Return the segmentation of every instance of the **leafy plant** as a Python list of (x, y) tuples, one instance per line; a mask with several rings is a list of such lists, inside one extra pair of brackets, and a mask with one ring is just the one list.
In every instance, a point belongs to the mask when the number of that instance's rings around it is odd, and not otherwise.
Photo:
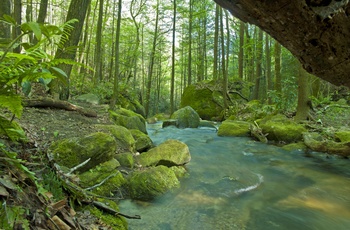
[[(63, 70), (57, 67), (60, 63), (71, 64), (77, 64), (73, 60), (56, 59), (46, 51), (45, 47), (49, 44), (53, 44), (58, 47), (60, 47), (67, 40), (69, 33), (73, 28), (72, 23), (76, 22), (76, 20), (71, 20), (67, 22), (62, 26), (58, 26), (47, 24), (41, 24), (34, 22), (27, 22), (20, 25), (17, 25), (14, 19), (8, 15), (4, 15), (0, 20), (15, 27), (19, 26), (22, 33), (16, 38), (7, 44), (7, 47), (4, 51), (0, 51), (0, 106), (7, 109), (16, 116), (20, 117), (22, 113), (22, 102), (21, 98), (18, 94), (18, 88), (27, 82), (37, 82), (39, 79), (44, 80), (58, 78), (63, 82), (67, 82), (67, 76)], [(34, 35), (38, 42), (34, 44), (27, 42), (19, 42), (28, 35)], [(24, 48), (24, 53), (13, 53), (12, 50), (19, 45)], [(55, 40), (59, 40), (59, 43), (55, 43)]]

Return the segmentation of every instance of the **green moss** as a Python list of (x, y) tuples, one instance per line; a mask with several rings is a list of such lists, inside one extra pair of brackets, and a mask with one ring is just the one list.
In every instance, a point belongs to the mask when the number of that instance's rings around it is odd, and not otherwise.
[(153, 143), (150, 137), (144, 133), (140, 131), (135, 129), (131, 129), (130, 131), (132, 135), (136, 142), (135, 145), (135, 147), (138, 152), (142, 152), (147, 150), (150, 149), (153, 145)]
[(172, 166), (174, 167), (170, 167), (170, 168), (175, 174), (178, 179), (180, 179), (180, 178), (188, 176), (189, 174), (186, 169), (182, 166)]
[(101, 163), (109, 160), (113, 158), (115, 154), (116, 150), (116, 143), (115, 139), (111, 136), (105, 133), (98, 132), (89, 135), (82, 138), (70, 139), (66, 139), (60, 140), (55, 142), (51, 145), (49, 150), (55, 160), (59, 165), (64, 166), (70, 168), (74, 167), (90, 158), (89, 162), (83, 166), (79, 168), (79, 172), (84, 172), (92, 168)]
[(97, 195), (108, 196), (113, 196), (113, 193), (119, 190), (124, 184), (125, 186), (126, 181), (121, 173), (116, 168), (121, 165), (119, 163), (116, 159), (112, 159), (112, 160), (105, 162), (86, 172), (79, 175), (80, 183), (83, 188), (88, 188), (98, 184), (108, 178), (104, 183), (89, 191), (96, 193)]
[(350, 142), (350, 131), (348, 130), (341, 130), (343, 131), (338, 131), (334, 133), (334, 136), (336, 141), (345, 142)]
[(138, 163), (144, 166), (155, 166), (160, 164), (168, 166), (181, 165), (188, 163), (191, 159), (190, 153), (187, 145), (182, 142), (177, 140), (169, 139), (156, 147), (151, 149), (147, 152), (145, 152), (135, 157)]
[(250, 128), (250, 124), (249, 122), (239, 121), (225, 120), (219, 127), (218, 132), (218, 136), (249, 136), (250, 132), (249, 126)]
[(210, 120), (214, 117), (219, 117), (222, 110), (222, 109), (213, 99), (213, 91), (210, 89), (206, 87), (201, 88), (197, 85), (191, 85), (187, 87), (186, 87), (184, 91), (183, 95), (181, 99), (181, 107), (191, 106), (199, 115), (202, 119), (206, 120)]
[(172, 170), (165, 166), (156, 166), (158, 167), (149, 168), (142, 171), (134, 171), (131, 176), (129, 182), (129, 189), (130, 195), (133, 199), (146, 200), (151, 200), (160, 195), (163, 194), (170, 189), (174, 188), (179, 186), (179, 182), (173, 170)]
[[(128, 224), (126, 220), (122, 217), (117, 215), (117, 216), (104, 212), (99, 209), (95, 207), (90, 205), (91, 206), (86, 206), (86, 208), (92, 215), (96, 217), (112, 229), (115, 230), (127, 230), (128, 228)], [(119, 211), (119, 207), (113, 201), (109, 200), (98, 199), (98, 201), (104, 203), (116, 211)]]
[(127, 128), (128, 129), (137, 129), (147, 134), (146, 126), (146, 122), (144, 118), (141, 115), (126, 109), (121, 108), (114, 111), (110, 110), (109, 112), (112, 120), (116, 125), (119, 125)]
[(182, 128), (196, 128), (198, 127), (200, 122), (200, 118), (198, 114), (194, 109), (189, 106), (187, 106), (183, 108), (178, 110), (171, 115), (171, 119), (173, 119), (177, 120), (177, 127)]
[(117, 149), (119, 153), (124, 152), (134, 152), (135, 150), (135, 140), (131, 132), (126, 128), (122, 126), (116, 125), (97, 125), (97, 127), (108, 132), (109, 133), (115, 138), (117, 145)]
[(134, 160), (133, 155), (132, 153), (119, 153), (121, 154), (117, 154), (115, 157), (121, 165), (122, 166), (130, 168), (133, 168), (134, 164)]
[(305, 142), (296, 142), (298, 143), (293, 143), (286, 145), (285, 144), (282, 148), (287, 151), (291, 151), (298, 150), (305, 151), (307, 150), (307, 146), (303, 143)]
[(258, 122), (263, 131), (263, 133), (268, 133), (267, 139), (271, 140), (289, 143), (301, 141), (303, 133), (307, 131), (305, 127), (289, 119), (282, 115), (275, 115), (277, 116), (273, 116), (266, 118), (265, 118)]

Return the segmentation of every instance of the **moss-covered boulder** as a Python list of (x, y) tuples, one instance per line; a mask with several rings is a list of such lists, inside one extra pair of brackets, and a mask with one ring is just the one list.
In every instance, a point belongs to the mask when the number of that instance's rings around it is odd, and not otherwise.
[(153, 143), (150, 137), (144, 133), (140, 131), (135, 129), (131, 129), (130, 131), (132, 135), (136, 142), (135, 141), (135, 145), (136, 151), (141, 152), (147, 151), (149, 149), (153, 146)]
[(264, 134), (268, 133), (267, 137), (269, 141), (270, 140), (288, 143), (301, 141), (302, 139), (303, 133), (307, 131), (305, 127), (302, 125), (297, 123), (292, 120), (289, 119), (283, 115), (276, 115), (274, 116), (270, 116), (258, 121), (258, 123)]
[(219, 127), (218, 131), (218, 135), (221, 136), (249, 136), (250, 132), (250, 124), (249, 122), (239, 121), (229, 120), (225, 120)]
[(22, 128), (14, 121), (11, 122), (11, 121), (0, 115), (0, 138), (3, 137), (8, 138), (12, 141), (22, 141), (26, 140), (26, 137), (24, 132)]
[(126, 109), (120, 108), (121, 109), (117, 109), (114, 111), (111, 110), (109, 111), (111, 119), (116, 125), (119, 125), (127, 128), (128, 129), (137, 129), (141, 131), (142, 132), (147, 134), (146, 126), (146, 122), (143, 116), (132, 111)]
[(198, 114), (194, 109), (189, 106), (184, 107), (176, 111), (171, 115), (171, 119), (173, 119), (177, 120), (177, 127), (180, 128), (196, 128), (198, 127), (200, 122), (200, 118)]
[(122, 126), (116, 125), (97, 125), (97, 126), (102, 132), (106, 132), (113, 136), (115, 138), (117, 145), (117, 151), (118, 153), (127, 152), (134, 152), (136, 147), (136, 142), (130, 130)]
[(134, 112), (144, 117), (146, 116), (145, 109), (140, 103), (138, 100), (131, 98), (130, 99), (130, 94), (126, 95), (128, 96), (124, 95), (119, 95), (118, 100), (121, 107)]
[(100, 104), (100, 99), (97, 95), (90, 93), (88, 94), (84, 94), (77, 97), (76, 100), (96, 105)]
[(312, 150), (320, 152), (324, 152), (332, 154), (334, 154), (346, 157), (350, 156), (350, 142), (348, 141), (340, 142), (336, 142), (333, 140), (328, 139), (324, 138), (319, 134), (314, 132), (310, 132), (310, 133), (306, 132), (303, 136), (305, 145)]
[(210, 86), (212, 84), (208, 83), (199, 83), (187, 86), (184, 91), (181, 100), (181, 107), (191, 106), (199, 115), (202, 119), (206, 120), (210, 120), (220, 116), (223, 109), (221, 105), (215, 101), (221, 101), (217, 98), (220, 94), (216, 90), (213, 91)]
[(162, 195), (170, 189), (175, 188), (179, 186), (179, 181), (176, 176), (173, 170), (165, 166), (159, 166), (155, 167), (147, 168), (141, 171), (134, 171), (131, 175), (129, 179), (129, 191), (131, 198), (135, 199), (148, 201), (153, 199), (157, 196)]
[(81, 138), (69, 139), (63, 139), (55, 142), (50, 146), (49, 150), (50, 154), (53, 158), (59, 165), (71, 168), (80, 164), (90, 158), (90, 161), (83, 166), (79, 168), (79, 172), (84, 172), (94, 167), (99, 164), (111, 160), (115, 156), (117, 145), (115, 138), (108, 134), (100, 132), (97, 132)]
[(121, 166), (131, 168), (133, 168), (134, 164), (134, 158), (132, 153), (122, 153), (118, 154), (114, 157), (117, 159)]
[(169, 139), (156, 147), (151, 149), (147, 152), (145, 152), (135, 157), (138, 163), (143, 166), (154, 166), (158, 165), (173, 166), (183, 165), (187, 163), (191, 160), (191, 156), (187, 145), (182, 142), (177, 140)]
[(80, 186), (85, 189), (88, 188), (88, 190), (98, 195), (105, 196), (113, 196), (113, 193), (118, 192), (126, 184), (126, 180), (121, 173), (117, 169), (121, 164), (115, 159), (111, 159), (111, 160), (104, 162), (89, 170), (79, 175), (80, 182)]
[(170, 168), (175, 174), (178, 179), (180, 179), (180, 178), (188, 176), (189, 174), (185, 168), (186, 167), (180, 166), (172, 166), (174, 167), (170, 167)]

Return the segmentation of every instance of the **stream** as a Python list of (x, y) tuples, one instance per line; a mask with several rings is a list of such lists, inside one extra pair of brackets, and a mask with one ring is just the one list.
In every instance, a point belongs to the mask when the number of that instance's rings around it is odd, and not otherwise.
[(173, 127), (161, 128), (161, 123), (148, 125), (149, 135), (157, 146), (168, 139), (176, 139), (188, 144), (192, 159), (186, 166), (189, 173), (188, 177), (180, 179), (181, 187), (167, 193), (151, 202), (144, 202), (129, 200), (124, 200), (119, 203), (120, 209), (124, 213), (141, 215), (142, 220), (128, 220), (130, 230), (192, 230), (243, 229), (264, 230), (279, 229), (346, 230), (350, 229), (350, 173), (349, 160), (314, 152), (306, 154), (300, 151), (289, 152), (275, 146), (260, 143), (248, 138), (234, 137), (219, 137), (214, 128), (178, 129)]

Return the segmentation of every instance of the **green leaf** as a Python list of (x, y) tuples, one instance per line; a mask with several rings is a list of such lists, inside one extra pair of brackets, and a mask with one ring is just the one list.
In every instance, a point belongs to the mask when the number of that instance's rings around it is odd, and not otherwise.
[(0, 20), (2, 21), (13, 25), (16, 26), (16, 20), (12, 17), (10, 15), (4, 14), (2, 18)]
[(33, 32), (36, 38), (37, 38), (40, 42), (42, 34), (40, 26), (37, 22), (25, 22), (27, 23), (23, 23), (21, 26), (22, 31), (26, 33), (27, 32)]
[(68, 77), (66, 73), (61, 69), (57, 67), (52, 67), (49, 69), (51, 73), (59, 79), (65, 84), (68, 84), (68, 80), (67, 82)]
[(18, 117), (20, 117), (22, 113), (23, 107), (21, 103), (22, 103), (21, 97), (18, 95), (6, 95), (0, 94), (0, 107), (2, 107), (7, 108), (7, 109)]

